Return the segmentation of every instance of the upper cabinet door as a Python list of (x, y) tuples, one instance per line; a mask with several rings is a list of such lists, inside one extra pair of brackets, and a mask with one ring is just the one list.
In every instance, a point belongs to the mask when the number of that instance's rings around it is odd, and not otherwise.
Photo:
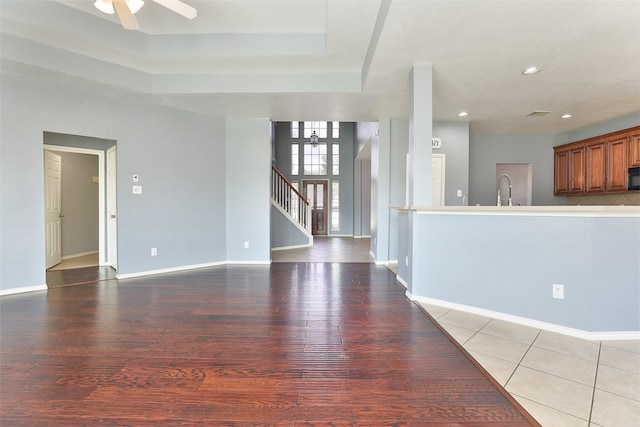
[(606, 165), (606, 157), (605, 140), (601, 138), (587, 143), (586, 146), (586, 193), (601, 193), (605, 191), (606, 184), (605, 186), (606, 175), (605, 171)]
[(624, 134), (614, 135), (607, 139), (607, 170), (606, 191), (610, 192), (627, 191), (627, 177), (628, 161), (627, 157), (628, 151), (628, 133), (622, 133)]
[(569, 155), (569, 193), (583, 193), (585, 190), (585, 149), (583, 145), (570, 150)]
[(640, 167), (640, 127), (634, 129), (628, 133), (629, 143), (629, 151), (628, 149), (629, 157), (629, 167)]
[(569, 151), (560, 149), (556, 150), (554, 148), (554, 194), (559, 195), (567, 195), (569, 188)]

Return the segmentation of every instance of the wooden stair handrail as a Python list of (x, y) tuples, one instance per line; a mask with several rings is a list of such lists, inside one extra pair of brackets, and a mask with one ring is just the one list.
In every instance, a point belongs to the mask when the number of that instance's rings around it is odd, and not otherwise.
[(293, 186), (287, 179), (287, 178), (282, 175), (273, 165), (272, 167), (272, 171), (276, 173), (287, 185), (306, 205), (310, 205), (307, 199), (297, 190)]

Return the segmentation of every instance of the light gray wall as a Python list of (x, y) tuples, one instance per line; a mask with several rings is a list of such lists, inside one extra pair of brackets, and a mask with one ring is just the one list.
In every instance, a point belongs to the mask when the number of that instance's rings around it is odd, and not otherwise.
[(496, 206), (496, 163), (531, 163), (533, 170), (533, 186), (532, 205), (566, 205), (566, 197), (557, 197), (553, 195), (554, 182), (554, 166), (553, 147), (567, 142), (567, 135), (504, 135), (470, 134), (469, 167), (469, 195), (470, 205), (478, 204)]
[[(373, 157), (378, 155), (378, 137), (379, 122), (359, 122), (356, 126), (356, 144), (358, 167), (360, 173), (357, 178), (359, 181), (360, 203), (360, 217), (362, 221), (360, 225), (361, 236), (369, 235), (371, 237), (370, 246), (370, 250), (376, 260), (378, 259), (377, 246), (377, 240), (379, 213), (377, 210), (378, 202), (378, 170), (376, 164), (377, 160)], [(366, 220), (367, 216), (369, 219), (368, 228), (370, 233), (367, 233), (367, 225)], [(367, 192), (369, 196), (369, 203), (367, 204)], [(367, 205), (369, 209), (367, 213)]]
[(308, 236), (298, 229), (279, 209), (272, 205), (271, 210), (271, 221), (270, 225), (271, 233), (271, 248), (283, 248), (309, 245), (309, 240)]
[(446, 154), (445, 167), (445, 205), (450, 206), (458, 206), (462, 205), (463, 197), (457, 197), (457, 190), (462, 190), (462, 194), (465, 195), (469, 193), (469, 122), (433, 122), (433, 137), (442, 139), (442, 147), (439, 149), (432, 149), (433, 154)]
[(604, 122), (596, 125), (569, 132), (567, 136), (567, 142), (573, 142), (621, 130), (633, 127), (640, 125), (640, 112), (636, 112), (636, 113)]
[[(640, 218), (569, 217), (565, 216), (428, 215), (416, 215), (415, 220), (415, 232), (419, 242), (414, 258), (415, 267), (424, 279), (413, 283), (411, 294), (484, 309), (592, 332), (640, 330), (640, 273), (637, 262), (640, 257)], [(565, 285), (565, 300), (552, 299), (553, 283)]]
[(329, 234), (354, 236), (354, 206), (355, 202), (354, 183), (354, 169), (355, 147), (354, 143), (355, 137), (355, 124), (350, 122), (340, 122), (340, 174), (338, 178), (340, 183), (340, 229), (336, 231), (329, 229)]
[[(61, 83), (4, 73), (0, 77), (0, 99), (3, 106), (12, 106), (1, 110), (0, 175), (0, 290), (45, 285), (43, 174), (42, 166), (43, 132), (85, 135), (117, 141), (117, 172), (119, 273), (124, 274), (224, 261), (226, 256), (225, 247), (225, 124), (222, 120), (164, 107), (137, 103), (126, 97), (105, 96), (86, 88), (67, 86)], [(140, 174), (143, 195), (131, 195), (132, 174)], [(150, 257), (150, 247), (158, 247), (158, 257)]]
[(372, 193), (371, 188), (371, 160), (362, 160), (360, 163), (360, 169), (361, 173), (359, 182), (360, 186), (360, 197), (359, 201), (360, 205), (360, 214), (354, 219), (359, 220), (360, 226), (360, 232), (359, 236), (371, 236), (371, 214), (372, 204), (371, 197)]
[(116, 141), (112, 140), (91, 137), (50, 132), (44, 131), (44, 143), (48, 145), (57, 145), (69, 147), (83, 148), (103, 151), (106, 153), (107, 149), (117, 144)]
[(98, 157), (94, 155), (64, 152), (56, 152), (61, 158), (62, 163), (61, 184), (61, 206), (63, 215), (61, 228), (62, 258), (90, 252), (97, 252), (99, 247), (98, 234), (99, 227), (98, 214), (98, 183), (93, 182), (93, 177), (98, 177)]
[[(226, 202), (227, 260), (231, 262), (248, 263), (270, 263), (270, 227), (271, 199), (270, 193), (271, 173), (271, 122), (265, 118), (233, 118), (226, 121), (226, 164), (231, 166), (226, 168), (226, 179), (227, 197)], [(249, 248), (244, 248), (244, 242), (248, 242)]]
[[(407, 120), (391, 120), (390, 170), (389, 201), (389, 206), (404, 206), (406, 201), (406, 159), (408, 151), (409, 131), (409, 125)], [(398, 224), (398, 210), (389, 208), (389, 261), (398, 261), (398, 235), (399, 231)]]

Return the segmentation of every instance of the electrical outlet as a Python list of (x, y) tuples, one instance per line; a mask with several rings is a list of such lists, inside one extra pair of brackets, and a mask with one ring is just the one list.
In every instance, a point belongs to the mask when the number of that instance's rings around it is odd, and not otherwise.
[(462, 197), (462, 190), (457, 190), (457, 197)]
[(249, 241), (244, 241), (244, 248), (247, 249), (249, 248)]
[(157, 256), (157, 248), (153, 247), (155, 248), (151, 248), (151, 256)]
[(564, 299), (564, 285), (560, 284), (553, 284), (552, 287), (552, 294), (554, 299)]

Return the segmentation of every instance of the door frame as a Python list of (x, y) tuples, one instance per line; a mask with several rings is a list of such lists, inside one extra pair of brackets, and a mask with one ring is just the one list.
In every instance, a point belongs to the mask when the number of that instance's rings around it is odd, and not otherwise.
[[(62, 166), (61, 157), (58, 153), (44, 149), (44, 183), (45, 239), (45, 268), (48, 269), (60, 263), (62, 259), (61, 253), (62, 227), (61, 192)], [(56, 187), (54, 191), (50, 184), (52, 177)], [(52, 168), (55, 170), (51, 173)], [(54, 230), (51, 229), (53, 225)]]
[[(432, 153), (432, 161), (436, 158), (441, 159), (440, 187), (441, 187), (440, 192), (441, 197), (440, 200), (440, 206), (445, 206), (445, 202), (446, 198), (445, 190), (446, 186), (445, 187), (446, 165), (446, 154), (442, 153)], [(434, 205), (433, 201), (432, 199), (432, 205)]]
[(99, 247), (99, 265), (104, 266), (109, 265), (108, 254), (109, 254), (108, 245), (111, 244), (107, 238), (106, 231), (107, 233), (106, 220), (107, 222), (106, 210), (108, 209), (106, 196), (107, 192), (106, 167), (106, 151), (102, 150), (81, 148), (68, 146), (63, 146), (47, 144), (43, 144), (43, 150), (93, 155), (98, 156), (98, 225)]
[(312, 183), (319, 183), (323, 184), (325, 188), (323, 202), (324, 216), (323, 214), (324, 221), (324, 225), (326, 233), (318, 236), (329, 236), (329, 225), (328, 210), (330, 213), (330, 206), (327, 205), (330, 201), (329, 195), (330, 187), (330, 180), (326, 179), (303, 179), (302, 182), (303, 195), (309, 200), (307, 193), (307, 184)]

